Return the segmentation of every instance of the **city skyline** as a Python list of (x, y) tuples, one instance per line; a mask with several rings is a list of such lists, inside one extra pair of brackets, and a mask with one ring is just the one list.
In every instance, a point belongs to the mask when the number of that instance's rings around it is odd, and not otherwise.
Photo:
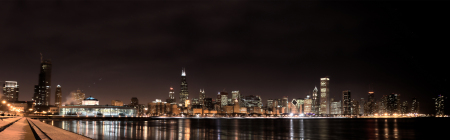
[[(206, 97), (213, 98), (216, 93), (225, 89), (229, 91), (238, 90), (244, 95), (260, 95), (264, 101), (285, 96), (292, 98), (305, 98), (315, 86), (320, 87), (319, 78), (329, 76), (330, 80), (330, 98), (339, 98), (343, 90), (351, 90), (354, 99), (367, 98), (368, 86), (373, 87), (377, 101), (384, 95), (394, 93), (401, 94), (401, 100), (411, 100), (414, 96), (419, 100), (422, 113), (433, 113), (434, 96), (442, 93), (445, 97), (446, 87), (450, 86), (445, 69), (436, 68), (437, 64), (446, 64), (446, 52), (442, 51), (443, 40), (436, 38), (431, 41), (426, 39), (433, 36), (429, 31), (442, 31), (434, 24), (442, 24), (446, 22), (427, 22), (442, 19), (432, 13), (440, 11), (418, 11), (412, 6), (392, 3), (388, 4), (327, 4), (319, 3), (267, 4), (255, 5), (243, 3), (243, 7), (237, 7), (233, 4), (213, 4), (213, 9), (205, 7), (201, 4), (170, 4), (149, 4), (133, 5), (113, 3), (105, 7), (113, 9), (117, 6), (121, 7), (118, 11), (94, 10), (96, 14), (89, 14), (93, 11), (82, 11), (78, 8), (84, 3), (63, 3), (59, 6), (53, 5), (6, 3), (2, 9), (12, 14), (4, 17), (6, 22), (1, 24), (0, 56), (8, 59), (2, 62), (2, 66), (9, 66), (0, 72), (0, 81), (17, 81), (20, 86), (19, 101), (30, 101), (38, 80), (40, 52), (47, 59), (52, 59), (52, 68), (50, 104), (54, 104), (54, 93), (56, 85), (62, 85), (62, 100), (65, 101), (71, 92), (80, 88), (87, 95), (99, 99), (102, 105), (114, 100), (120, 100), (127, 104), (132, 97), (137, 97), (144, 103), (167, 98), (167, 90), (170, 86), (174, 87), (177, 101), (179, 101), (180, 68), (185, 67), (188, 74), (189, 89), (196, 99), (198, 89), (205, 89)], [(175, 10), (194, 12), (163, 12)], [(18, 9), (23, 9), (23, 13), (13, 11)]]

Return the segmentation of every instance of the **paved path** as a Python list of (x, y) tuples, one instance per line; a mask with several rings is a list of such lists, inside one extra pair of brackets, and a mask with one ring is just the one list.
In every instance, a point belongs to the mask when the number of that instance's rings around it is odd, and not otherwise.
[(12, 117), (10, 118), (3, 118), (3, 122), (1, 119), (0, 122), (0, 128), (4, 127), (4, 126), (9, 124), (21, 118), (22, 117)]
[(28, 119), (30, 122), (31, 123), (38, 127), (44, 133), (49, 137), (52, 139), (57, 140), (93, 140), (89, 138), (81, 135), (76, 134), (54, 126), (41, 122), (37, 120), (32, 119)]
[(11, 125), (1, 132), (0, 133), (0, 137), (1, 139), (10, 140), (36, 140), (32, 131), (27, 121), (28, 120), (24, 118), (20, 118), (20, 120)]

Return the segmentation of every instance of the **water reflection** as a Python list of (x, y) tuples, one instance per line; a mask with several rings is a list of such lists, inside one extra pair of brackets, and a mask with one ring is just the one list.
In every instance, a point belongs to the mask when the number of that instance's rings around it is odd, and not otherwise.
[(197, 140), (204, 139), (231, 139), (233, 140), (246, 139), (309, 139), (398, 139), (402, 138), (413, 139), (417, 137), (417, 131), (409, 126), (414, 124), (407, 121), (411, 120), (397, 119), (172, 119), (165, 120), (131, 121), (111, 121), (107, 120), (103, 121), (81, 120), (43, 120), (41, 121), (94, 139), (115, 139), (119, 140), (132, 139), (180, 139), (178, 140), (191, 139)]

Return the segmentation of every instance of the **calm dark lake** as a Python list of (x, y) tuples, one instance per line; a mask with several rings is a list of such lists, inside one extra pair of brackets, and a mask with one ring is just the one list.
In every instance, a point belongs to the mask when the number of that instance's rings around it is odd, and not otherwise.
[(443, 138), (440, 136), (448, 136), (449, 131), (449, 118), (409, 118), (393, 119), (395, 118), (383, 119), (378, 119), (175, 119), (159, 120), (137, 121), (97, 121), (75, 120), (41, 120), (42, 122), (95, 139), (116, 140), (121, 140), (130, 139), (134, 140), (147, 139), (431, 139)]

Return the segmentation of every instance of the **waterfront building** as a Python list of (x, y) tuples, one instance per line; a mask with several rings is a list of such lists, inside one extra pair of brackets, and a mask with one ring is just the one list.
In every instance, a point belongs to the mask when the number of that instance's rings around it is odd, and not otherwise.
[(55, 105), (56, 107), (60, 107), (62, 106), (61, 102), (62, 104), (62, 93), (61, 86), (59, 85), (57, 85), (55, 95)]
[(369, 115), (374, 115), (376, 113), (375, 108), (376, 108), (376, 104), (374, 94), (374, 92), (372, 91), (368, 93), (368, 98), (367, 102), (364, 103), (364, 114)]
[(175, 93), (173, 87), (170, 87), (169, 94), (169, 98), (167, 99), (166, 100), (167, 103), (176, 103), (176, 100), (174, 94)]
[(320, 99), (318, 97), (318, 90), (316, 86), (315, 87), (313, 90), (312, 99), (312, 105), (311, 109), (314, 114), (319, 114), (320, 108)]
[(412, 100), (411, 111), (411, 113), (418, 113), (419, 111), (419, 102), (416, 101), (418, 100), (414, 97)]
[(83, 98), (84, 100), (85, 98), (85, 93), (81, 93), (83, 92), (79, 89), (78, 88), (76, 92), (72, 92), (71, 94), (71, 98), (73, 102), (73, 105), (82, 105)]
[(380, 102), (378, 104), (378, 113), (381, 115), (387, 114), (387, 107), (388, 97), (387, 95), (383, 95)]
[(331, 105), (330, 110), (330, 114), (338, 115), (342, 114), (342, 105), (341, 101), (334, 101), (333, 97), (332, 99), (331, 97), (331, 103), (330, 107)]
[(205, 107), (204, 105), (205, 108), (210, 110), (214, 108), (213, 101), (212, 103), (212, 98), (205, 98)]
[(271, 99), (268, 99), (267, 102), (266, 106), (269, 111), (273, 111), (273, 110), (274, 105), (273, 107), (274, 103), (273, 101), (275, 100)]
[(19, 91), (19, 84), (18, 86), (17, 81), (5, 81), (5, 83), (3, 85), (3, 96), (0, 96), (1, 97), (0, 99), (4, 100), (9, 102), (18, 101)]
[(400, 94), (392, 93), (393, 94), (389, 94), (387, 98), (387, 106), (386, 110), (388, 114), (388, 115), (399, 114), (400, 114), (400, 106), (401, 108), (400, 102), (400, 98), (399, 100)]
[[(130, 106), (137, 106), (139, 103), (139, 101), (137, 97), (132, 97), (131, 100)], [(156, 99), (160, 101), (162, 100), (158, 99)]]
[(401, 114), (407, 114), (408, 112), (408, 105), (407, 101), (405, 101), (402, 103), (401, 110)]
[(291, 102), (291, 112), (289, 113), (299, 114), (303, 113), (303, 111), (304, 99), (300, 98), (296, 98), (298, 99), (293, 99)]
[(312, 110), (312, 99), (305, 99), (304, 104), (304, 114), (308, 114), (313, 113)]
[(360, 108), (359, 113), (360, 115), (364, 115), (364, 109), (365, 105), (364, 107), (365, 102), (364, 98), (361, 98), (360, 103), (359, 101), (359, 106)]
[(156, 100), (154, 101), (153, 101), (147, 105), (148, 109), (147, 113), (151, 116), (159, 116), (168, 115), (166, 114), (172, 115), (179, 114), (179, 111), (176, 104), (172, 104), (165, 102), (161, 102), (161, 100)]
[(202, 89), (204, 90), (200, 89), (199, 98), (199, 103), (200, 105), (204, 105), (204, 103), (205, 105), (204, 100), (206, 96), (204, 89)]
[(35, 106), (34, 101), (11, 101), (7, 103), (11, 104), (9, 105), (15, 107), (18, 112), (27, 113), (25, 112), (29, 113), (33, 113), (35, 111), (34, 108)]
[(200, 103), (199, 99), (195, 98), (193, 100), (192, 98), (191, 105), (200, 105)]
[[(52, 64), (50, 60), (42, 60), (42, 55), (41, 57), (41, 61), (39, 77), (38, 85), (35, 85), (33, 98), (32, 99), (36, 104), (36, 106), (48, 106), (50, 105), (51, 91), (51, 76)], [(39, 108), (40, 107), (36, 108), (39, 109)]]
[(180, 106), (185, 106), (185, 101), (189, 99), (188, 86), (186, 79), (186, 72), (184, 68), (182, 69), (181, 78), (180, 99)]
[(232, 98), (230, 99), (236, 100), (240, 100), (240, 98), (241, 96), (239, 91), (232, 91)]
[(321, 90), (320, 99), (320, 114), (327, 114), (331, 113), (329, 111), (329, 93), (330, 93), (329, 88), (329, 78), (321, 78), (320, 81), (320, 92)]
[(352, 106), (351, 101), (351, 92), (350, 90), (346, 90), (342, 92), (342, 114), (345, 115), (351, 115), (351, 110)]
[(290, 113), (289, 110), (289, 103), (288, 96), (283, 96), (281, 103), (282, 107), (285, 107), (284, 113)]
[(352, 99), (351, 104), (351, 115), (359, 115), (360, 114), (359, 110), (360, 112), (360, 106), (359, 101)]
[(444, 114), (444, 96), (440, 95), (439, 94), (437, 98), (433, 98), (435, 101), (435, 107), (436, 113), (436, 117), (442, 117)]
[(123, 106), (123, 104), (124, 106), (123, 101), (117, 100), (112, 100), (111, 103), (112, 106)]
[(252, 107), (256, 106), (261, 108), (262, 106), (262, 104), (260, 96), (256, 95), (257, 96), (253, 95), (248, 95), (250, 96), (246, 96), (243, 98), (244, 106), (240, 106), (243, 107)]
[(228, 93), (225, 91), (221, 91), (223, 92), (219, 92), (217, 96), (217, 105), (218, 103), (221, 107), (224, 106), (228, 105)]
[(90, 97), (87, 98), (82, 101), (82, 105), (99, 105), (99, 101), (96, 99), (90, 96)]
[(136, 109), (132, 107), (124, 106), (118, 106), (98, 105), (66, 105), (59, 108), (59, 113), (62, 115), (71, 115), (90, 116), (95, 116), (99, 115), (99, 116), (103, 115), (108, 116), (132, 116), (136, 115)]

